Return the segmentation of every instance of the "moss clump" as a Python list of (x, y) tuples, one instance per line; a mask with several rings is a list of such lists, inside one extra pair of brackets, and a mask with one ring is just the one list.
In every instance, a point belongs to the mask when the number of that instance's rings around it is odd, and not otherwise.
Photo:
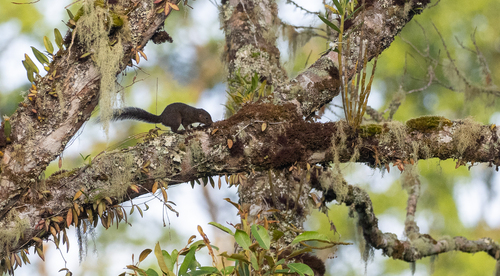
[(110, 186), (106, 191), (102, 193), (104, 197), (105, 196), (114, 197), (120, 199), (124, 197), (131, 183), (132, 175), (135, 173), (136, 169), (134, 165), (134, 156), (129, 153), (119, 157), (111, 160), (107, 165), (101, 169), (107, 170), (102, 172), (103, 174), (108, 173), (111, 175), (110, 180)]
[(441, 116), (425, 116), (417, 118), (411, 119), (406, 122), (406, 126), (408, 127), (410, 131), (418, 131), (424, 133), (429, 133), (435, 131), (442, 130), (444, 126), (448, 126), (448, 127), (452, 126), (452, 122), (448, 119)]
[(339, 167), (334, 164), (328, 171), (322, 173), (320, 177), (319, 182), (322, 188), (326, 191), (332, 189), (336, 196), (335, 200), (336, 199), (338, 203), (343, 203), (349, 191), (349, 187), (345, 181)]
[(11, 249), (15, 247), (19, 241), (21, 237), (22, 233), (24, 233), (29, 226), (29, 220), (25, 218), (20, 217), (17, 211), (11, 210), (6, 216), (2, 229), (0, 229), (0, 251), (4, 252)]
[(359, 126), (359, 133), (360, 137), (365, 138), (372, 137), (383, 132), (383, 127), (382, 125), (374, 124), (366, 124), (368, 125), (363, 125)]
[(456, 128), (453, 134), (453, 140), (456, 144), (456, 148), (459, 156), (463, 156), (465, 152), (471, 153), (475, 150), (481, 137), (486, 135), (486, 133), (483, 133), (483, 128), (481, 124), (475, 121), (471, 118), (467, 118), (462, 121), (458, 123)]

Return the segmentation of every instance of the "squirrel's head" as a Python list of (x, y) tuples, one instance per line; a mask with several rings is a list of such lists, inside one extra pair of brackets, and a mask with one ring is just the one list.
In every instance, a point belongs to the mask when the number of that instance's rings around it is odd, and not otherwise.
[(209, 125), (213, 123), (211, 116), (208, 112), (203, 109), (199, 109), (198, 119), (200, 123), (202, 123), (206, 125)]

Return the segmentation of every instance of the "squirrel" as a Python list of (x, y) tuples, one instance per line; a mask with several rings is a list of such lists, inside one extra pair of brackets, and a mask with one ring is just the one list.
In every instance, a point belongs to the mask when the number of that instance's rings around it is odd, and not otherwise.
[(203, 109), (190, 106), (186, 104), (177, 102), (175, 103), (169, 104), (159, 116), (150, 113), (140, 108), (134, 107), (128, 107), (119, 110), (115, 110), (111, 119), (113, 121), (130, 119), (137, 120), (149, 123), (160, 123), (171, 128), (174, 133), (182, 133), (178, 129), (181, 124), (182, 124), (186, 131), (190, 125), (194, 123), (202, 123), (209, 126), (212, 122), (212, 119), (209, 113)]

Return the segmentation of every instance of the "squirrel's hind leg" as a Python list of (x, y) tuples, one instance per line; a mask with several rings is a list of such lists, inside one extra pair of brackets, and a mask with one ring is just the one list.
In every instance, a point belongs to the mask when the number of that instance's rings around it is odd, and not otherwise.
[(170, 125), (172, 132), (176, 133), (180, 133), (182, 132), (178, 130), (181, 124), (181, 120), (179, 116), (179, 120), (175, 120), (172, 124), (173, 125)]

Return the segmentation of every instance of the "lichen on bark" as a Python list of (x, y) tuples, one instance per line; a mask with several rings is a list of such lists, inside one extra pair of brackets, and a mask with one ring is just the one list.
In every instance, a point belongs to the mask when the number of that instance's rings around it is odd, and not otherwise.
[[(110, 32), (113, 26), (113, 17), (110, 13), (109, 7), (98, 5), (95, 0), (85, 0), (83, 6), (83, 14), (78, 20), (75, 31), (81, 41), (85, 44), (87, 52), (91, 54), (96, 66), (99, 71), (101, 76), (100, 83), (100, 119), (106, 134), (109, 126), (109, 121), (112, 117), (113, 109), (119, 102), (116, 93), (119, 91), (116, 80), (116, 76), (119, 71), (122, 64), (123, 54), (122, 37), (127, 35), (123, 27), (118, 29), (113, 36), (110, 36)], [(121, 93), (119, 98), (124, 98)]]

